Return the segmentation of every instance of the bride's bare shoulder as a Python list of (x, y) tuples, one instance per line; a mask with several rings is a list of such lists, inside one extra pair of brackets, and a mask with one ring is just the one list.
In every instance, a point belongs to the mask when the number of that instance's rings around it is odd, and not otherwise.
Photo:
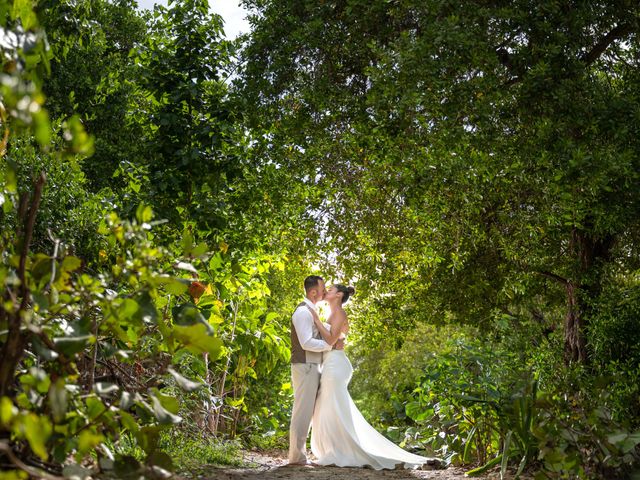
[(348, 326), (348, 318), (346, 313), (344, 310), (340, 310), (336, 312), (336, 314), (337, 320), (344, 326)]

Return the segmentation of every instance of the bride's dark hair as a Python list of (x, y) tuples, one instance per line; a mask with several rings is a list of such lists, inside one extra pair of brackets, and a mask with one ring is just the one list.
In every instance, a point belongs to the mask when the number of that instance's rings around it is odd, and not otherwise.
[(355, 293), (355, 288), (351, 286), (347, 286), (340, 284), (336, 284), (335, 286), (338, 291), (343, 293), (342, 299), (341, 300), (342, 304), (345, 304), (349, 299), (351, 295), (352, 297)]

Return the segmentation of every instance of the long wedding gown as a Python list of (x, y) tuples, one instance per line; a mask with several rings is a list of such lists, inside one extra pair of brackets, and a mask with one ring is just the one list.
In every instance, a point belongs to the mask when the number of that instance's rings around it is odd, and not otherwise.
[(358, 467), (367, 466), (377, 470), (386, 469), (393, 469), (400, 464), (405, 468), (417, 468), (433, 459), (409, 453), (399, 447), (379, 433), (366, 421), (353, 402), (347, 388), (353, 372), (351, 364), (343, 350), (333, 350), (324, 354), (320, 387), (317, 398), (312, 423), (311, 448), (319, 465), (329, 465)]

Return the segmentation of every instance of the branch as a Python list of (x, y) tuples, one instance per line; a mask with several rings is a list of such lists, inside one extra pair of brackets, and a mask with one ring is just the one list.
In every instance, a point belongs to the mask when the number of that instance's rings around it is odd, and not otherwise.
[[(143, 391), (147, 386), (140, 382), (132, 375), (120, 366), (118, 362), (113, 362), (113, 363), (100, 359), (96, 359), (96, 362), (108, 368), (116, 379), (121, 380), (121, 379), (115, 371), (114, 368), (116, 369), (127, 378), (130, 384), (137, 384), (136, 391)], [(123, 385), (126, 381), (122, 381)]]
[(51, 273), (50, 278), (45, 287), (43, 292), (49, 292), (50, 288), (54, 281), (56, 273), (56, 263), (58, 255), (58, 251), (60, 244), (60, 240), (54, 237), (51, 231), (48, 228), (48, 235), (50, 240), (54, 242), (54, 249), (52, 257), (51, 268)]
[(48, 480), (64, 480), (64, 477), (55, 476), (48, 473), (38, 468), (30, 466), (26, 464), (17, 457), (14, 452), (10, 445), (5, 441), (0, 441), (0, 451), (7, 455), (7, 456), (15, 466), (19, 468), (25, 472), (29, 475), (34, 478), (40, 478)]
[(499, 48), (496, 50), (496, 54), (501, 64), (511, 71), (513, 70), (513, 64), (511, 60), (511, 57), (508, 52), (505, 48)]
[(3, 103), (0, 101), (0, 121), (4, 127), (4, 131), (2, 136), (2, 140), (0, 142), (0, 158), (4, 157), (6, 153), (10, 132), (8, 125), (7, 118), (6, 110)]
[(522, 81), (522, 75), (515, 72), (515, 67), (512, 61), (512, 57), (505, 48), (501, 47), (495, 50), (495, 52), (499, 61), (507, 70), (511, 74), (511, 78), (501, 85), (502, 88), (506, 88)]
[(57, 362), (63, 366), (65, 371), (66, 372), (71, 375), (77, 373), (71, 365), (71, 360), (67, 358), (65, 354), (61, 351), (49, 337), (40, 326), (35, 325), (31, 324), (27, 324), (27, 330), (37, 336), (44, 344), (48, 349), (58, 354)]
[(567, 279), (556, 274), (546, 271), (537, 271), (536, 273), (540, 274), (544, 276), (557, 281), (561, 283), (566, 286), (571, 282)]
[[(20, 310), (25, 310), (28, 302), (28, 290), (25, 276), (26, 262), (34, 230), (37, 211), (39, 207), (42, 195), (42, 191), (46, 180), (46, 175), (42, 172), (39, 177), (36, 183), (32, 201), (25, 224), (24, 236), (18, 271), (18, 276), (21, 282), (21, 286), (22, 302)], [(19, 314), (15, 316), (19, 319)]]
[(633, 31), (632, 25), (628, 23), (623, 23), (614, 28), (597, 42), (595, 46), (588, 52), (583, 55), (581, 59), (587, 66), (596, 61), (608, 47), (612, 43), (616, 40), (625, 36)]
[(77, 437), (79, 433), (96, 424), (98, 420), (114, 406), (116, 402), (119, 402), (119, 398), (112, 400), (108, 406), (105, 406), (105, 409), (101, 412), (92, 420), (84, 425), (74, 432), (67, 437), (72, 438)]

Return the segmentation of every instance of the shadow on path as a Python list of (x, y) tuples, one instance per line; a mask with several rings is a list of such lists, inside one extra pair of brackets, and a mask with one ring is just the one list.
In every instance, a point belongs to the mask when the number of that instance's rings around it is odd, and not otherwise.
[(372, 469), (356, 468), (324, 467), (297, 467), (281, 466), (265, 470), (261, 469), (242, 469), (232, 470), (226, 469), (222, 471), (212, 472), (212, 478), (223, 480), (251, 480), (255, 479), (276, 480), (300, 480), (304, 479), (317, 480), (369, 480), (378, 479), (401, 480), (429, 479), (450, 480), (465, 478), (462, 470), (455, 469), (437, 470), (385, 470), (377, 471)]
[[(432, 467), (427, 467), (423, 470), (375, 470), (367, 468), (355, 468), (312, 466), (288, 466), (284, 457), (274, 452), (269, 453), (245, 452), (245, 461), (250, 467), (217, 468), (213, 467), (198, 477), (204, 480), (256, 480), (260, 479), (271, 480), (372, 480), (376, 479), (401, 480), (431, 479), (436, 480), (462, 480), (468, 478), (464, 476), (464, 470), (459, 468), (436, 469)], [(475, 477), (479, 480), (492, 478), (488, 477)]]

